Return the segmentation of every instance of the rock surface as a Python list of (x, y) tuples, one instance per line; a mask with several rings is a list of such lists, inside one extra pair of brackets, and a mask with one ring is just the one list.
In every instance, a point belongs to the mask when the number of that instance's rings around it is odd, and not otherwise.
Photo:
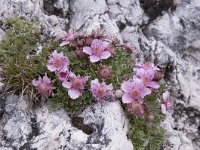
[[(77, 31), (89, 32), (93, 29), (102, 28), (115, 35), (120, 39), (126, 41), (133, 43), (138, 50), (138, 56), (139, 60), (148, 60), (154, 62), (165, 71), (165, 79), (169, 86), (175, 102), (175, 109), (172, 117), (170, 113), (162, 124), (166, 131), (167, 142), (162, 148), (166, 150), (198, 150), (200, 146), (200, 63), (200, 0), (171, 0), (164, 6), (163, 1), (158, 0), (156, 4), (151, 0), (147, 3), (143, 0), (80, 0), (71, 1), (69, 0), (0, 0), (0, 20), (13, 16), (19, 16), (27, 18), (40, 23), (42, 27), (43, 33), (53, 36), (61, 30), (67, 30), (71, 28)], [(95, 105), (88, 108), (80, 115), (83, 119), (82, 125), (75, 126), (66, 113), (61, 109), (55, 111), (51, 111), (46, 104), (32, 110), (29, 103), (23, 98), (11, 95), (6, 98), (0, 100), (0, 150), (21, 149), (33, 149), (35, 148), (43, 150), (48, 149), (81, 149), (111, 149), (116, 150), (133, 149), (133, 146), (126, 135), (128, 131), (127, 122), (126, 118), (118, 102), (99, 104)], [(4, 31), (0, 28), (0, 39), (4, 36)], [(156, 14), (152, 8), (158, 10)]]
[(92, 149), (101, 149), (110, 150), (123, 149), (132, 150), (133, 146), (131, 142), (126, 135), (128, 131), (128, 123), (122, 108), (118, 102), (110, 102), (100, 103), (89, 107), (79, 116), (81, 117), (71, 119), (62, 108), (55, 111), (51, 111), (47, 104), (39, 106), (33, 110), (30, 106), (30, 102), (26, 100), (26, 98), (13, 95), (9, 95), (1, 104), (5, 105), (4, 109), (4, 113), (1, 118), (0, 127), (0, 149), (10, 148), (11, 149), (18, 149), (22, 150), (27, 149), (27, 150), (31, 149), (46, 150), (68, 149), (77, 150), (81, 149), (85, 150)]

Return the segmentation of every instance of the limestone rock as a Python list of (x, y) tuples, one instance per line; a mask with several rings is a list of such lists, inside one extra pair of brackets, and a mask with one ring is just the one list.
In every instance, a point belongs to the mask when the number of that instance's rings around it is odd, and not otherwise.
[[(133, 150), (133, 146), (130, 140), (127, 138), (128, 126), (126, 117), (119, 103), (120, 102), (107, 102), (96, 104), (87, 108), (80, 116), (77, 121), (78, 121), (79, 127), (75, 127), (76, 122), (74, 120), (72, 124), (71, 119), (63, 109), (59, 109), (53, 112), (46, 103), (32, 110), (28, 101), (25, 97), (21, 97), (12, 95), (7, 97), (5, 101), (4, 113), (1, 119), (0, 125), (0, 145), (0, 149), (4, 149), (5, 147), (8, 149), (33, 149), (44, 150), (49, 149), (53, 150), (62, 149), (71, 149), (76, 150), (81, 149), (85, 150), (92, 149), (90, 150), (100, 149), (111, 150), (122, 149)], [(85, 121), (80, 122), (83, 117)], [(90, 128), (91, 132), (88, 132)]]
[[(71, 28), (75, 30), (87, 33), (97, 28), (102, 28), (115, 35), (121, 40), (132, 42), (135, 46), (138, 53), (133, 61), (152, 61), (165, 71), (165, 81), (167, 82), (175, 102), (175, 109), (172, 116), (169, 115), (162, 125), (166, 130), (166, 143), (162, 148), (166, 150), (187, 149), (187, 150), (200, 148), (200, 129), (199, 125), (200, 121), (200, 85), (200, 46), (199, 42), (200, 36), (200, 0), (169, 0), (167, 4), (163, 6), (163, 1), (158, 1), (154, 7), (158, 10), (156, 16), (151, 14), (154, 10), (150, 7), (144, 7), (144, 0), (79, 0), (72, 1), (68, 0), (0, 0), (0, 41), (4, 34), (4, 30), (1, 28), (2, 20), (12, 16), (17, 16), (24, 17), (38, 23), (42, 26), (43, 33), (50, 36), (54, 36), (62, 30), (67, 30)], [(88, 128), (84, 129), (75, 126), (65, 111), (61, 109), (55, 111), (51, 111), (47, 104), (32, 109), (29, 102), (26, 99), (11, 95), (6, 98), (0, 100), (0, 149), (29, 149), (33, 148), (42, 149), (73, 149), (102, 149), (134, 149), (126, 135), (128, 131), (126, 118), (119, 103), (115, 102), (95, 105), (88, 108), (79, 116), (83, 118), (82, 125)], [(149, 0), (149, 4), (155, 0)]]

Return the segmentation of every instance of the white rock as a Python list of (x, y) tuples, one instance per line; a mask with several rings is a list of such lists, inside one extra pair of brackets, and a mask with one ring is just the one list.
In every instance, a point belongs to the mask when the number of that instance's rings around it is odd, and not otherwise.
[[(200, 26), (199, 22), (200, 18), (200, 0), (173, 0), (176, 7), (175, 11), (169, 10), (150, 22), (148, 17), (141, 7), (139, 0), (83, 0), (70, 1), (66, 0), (57, 0), (51, 7), (61, 10), (62, 14), (57, 16), (49, 13), (43, 8), (43, 0), (0, 0), (0, 21), (13, 15), (27, 18), (39, 23), (42, 27), (44, 33), (50, 36), (55, 36), (55, 32), (71, 28), (77, 31), (89, 32), (93, 29), (101, 27), (116, 36), (121, 40), (132, 42), (138, 51), (139, 56), (134, 57), (134, 61), (147, 60), (153, 61), (166, 71), (165, 78), (170, 87), (177, 106), (181, 106), (179, 109), (174, 111), (175, 120), (168, 116), (162, 125), (166, 130), (167, 141), (172, 145), (164, 145), (165, 150), (174, 149), (191, 150), (200, 148), (199, 131), (198, 127), (200, 120), (198, 117), (200, 113), (200, 82), (199, 78), (200, 74), (200, 51), (199, 53)], [(133, 149), (133, 146), (126, 135), (128, 131), (127, 121), (123, 111), (118, 102), (102, 104), (98, 104), (87, 109), (81, 114), (85, 123), (90, 124), (95, 130), (93, 134), (89, 135), (72, 126), (70, 119), (66, 112), (62, 109), (55, 111), (50, 111), (47, 105), (43, 105), (35, 109), (31, 108), (27, 102), (23, 98), (19, 103), (19, 98), (11, 95), (4, 101), (0, 104), (5, 112), (0, 121), (0, 149), (12, 149), (12, 147), (23, 149), (24, 145), (30, 149), (35, 147), (39, 150), (48, 149), (70, 149), (75, 150), (80, 148), (84, 150), (91, 149), (111, 149), (115, 150)], [(0, 25), (0, 41), (5, 34)], [(5, 138), (12, 139), (6, 142)], [(195, 111), (190, 116), (190, 111)], [(173, 71), (169, 71), (170, 65)], [(181, 131), (175, 130), (175, 127)]]

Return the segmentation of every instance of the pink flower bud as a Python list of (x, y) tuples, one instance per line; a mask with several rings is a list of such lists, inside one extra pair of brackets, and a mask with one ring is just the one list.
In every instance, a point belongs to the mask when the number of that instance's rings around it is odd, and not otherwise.
[(93, 40), (93, 38), (91, 37), (86, 37), (85, 41), (86, 45), (90, 46)]
[(96, 72), (101, 78), (105, 80), (108, 79), (112, 77), (112, 68), (109, 66), (101, 65), (99, 70)]
[(162, 71), (158, 70), (159, 71), (155, 71), (154, 78), (153, 79), (154, 81), (158, 81), (162, 79), (164, 75)]
[(154, 116), (151, 112), (151, 114), (147, 115), (146, 118), (147, 121), (150, 122), (154, 120)]
[(128, 105), (128, 111), (134, 115), (138, 117), (144, 117), (144, 110), (143, 105), (139, 102), (134, 102), (129, 104)]
[(130, 43), (125, 43), (123, 46), (123, 47), (127, 52), (132, 53), (136, 50), (135, 49)]
[(78, 50), (80, 49), (76, 50), (75, 51), (75, 55), (79, 58), (83, 58), (87, 55), (82, 51), (84, 50)]
[(77, 39), (76, 43), (77, 41), (77, 44), (78, 47), (83, 47), (85, 42), (85, 40), (83, 39)]

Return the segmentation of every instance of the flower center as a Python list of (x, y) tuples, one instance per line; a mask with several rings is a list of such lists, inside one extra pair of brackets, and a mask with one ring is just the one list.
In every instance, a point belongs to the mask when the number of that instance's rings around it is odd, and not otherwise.
[(94, 49), (93, 47), (93, 53), (98, 56), (100, 55), (102, 51), (101, 50), (99, 47), (95, 47)]
[(112, 75), (111, 74), (110, 70), (106, 69), (105, 69), (101, 70), (101, 71), (100, 75), (104, 78), (108, 78)]
[(146, 70), (148, 70), (152, 68), (152, 64), (151, 63), (148, 63), (144, 64), (143, 68)]
[(61, 66), (62, 61), (61, 60), (61, 59), (56, 58), (58, 59), (54, 59), (53, 64), (56, 68)]
[(39, 88), (41, 91), (45, 91), (46, 89), (46, 84), (42, 83), (43, 84), (40, 84)]
[(142, 76), (142, 79), (145, 86), (147, 86), (147, 85), (149, 81), (148, 77), (144, 76)]
[(66, 78), (67, 74), (66, 72), (61, 72), (60, 75), (61, 78)]
[(132, 89), (131, 94), (133, 97), (138, 97), (139, 95), (139, 91), (136, 89)]
[(104, 89), (102, 88), (98, 88), (97, 93), (98, 96), (103, 97), (105, 93)]
[(74, 87), (78, 89), (80, 89), (82, 86), (82, 81), (80, 79), (76, 79), (74, 82)]

